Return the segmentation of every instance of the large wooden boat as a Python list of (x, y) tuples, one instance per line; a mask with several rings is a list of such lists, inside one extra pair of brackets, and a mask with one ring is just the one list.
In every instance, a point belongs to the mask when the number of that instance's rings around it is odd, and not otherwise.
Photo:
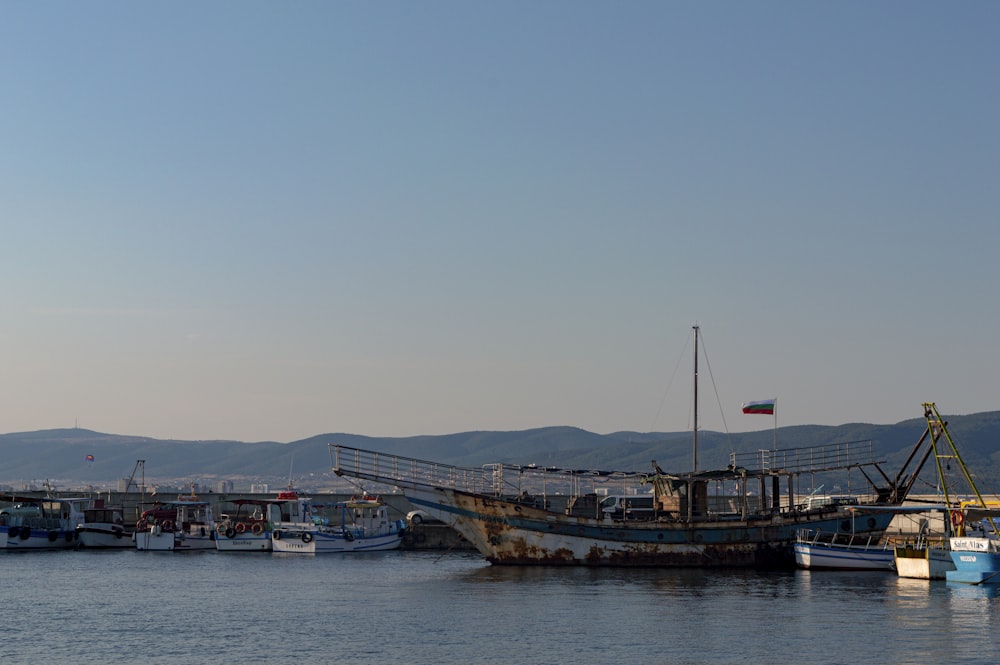
[[(650, 472), (615, 472), (551, 469), (498, 463), (476, 468), (464, 468), (331, 444), (331, 464), (338, 475), (399, 487), (413, 505), (452, 526), (494, 564), (534, 564), (602, 566), (737, 567), (794, 567), (795, 534), (802, 529), (876, 539), (882, 535), (894, 516), (891, 512), (866, 509), (901, 505), (930, 452), (926, 450), (914, 473), (905, 474), (926, 438), (926, 432), (914, 448), (899, 474), (892, 479), (881, 469), (870, 440), (730, 455), (726, 468), (709, 472), (696, 469), (686, 473), (666, 473), (653, 462)], [(814, 506), (799, 502), (798, 482), (836, 473), (858, 471), (865, 477), (865, 491), (855, 493), (853, 502)], [(596, 486), (600, 480), (620, 494), (652, 498), (652, 509), (604, 511)], [(695, 374), (697, 378), (697, 331), (695, 327)], [(871, 478), (882, 478), (880, 487)]]

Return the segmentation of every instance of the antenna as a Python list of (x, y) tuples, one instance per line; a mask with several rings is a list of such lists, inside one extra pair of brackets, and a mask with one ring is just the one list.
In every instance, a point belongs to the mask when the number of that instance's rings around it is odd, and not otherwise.
[(294, 452), (291, 458), (289, 468), (289, 476), (287, 488), (289, 490), (293, 490), (292, 479), (292, 468), (294, 460)]

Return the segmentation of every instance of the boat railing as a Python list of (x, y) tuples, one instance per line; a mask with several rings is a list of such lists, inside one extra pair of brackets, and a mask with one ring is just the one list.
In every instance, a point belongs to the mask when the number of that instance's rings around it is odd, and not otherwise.
[(859, 440), (838, 443), (787, 449), (761, 450), (753, 452), (730, 454), (730, 466), (735, 469), (740, 468), (750, 472), (798, 474), (840, 470), (875, 465), (885, 460), (875, 460), (873, 440)]
[(869, 534), (862, 534), (844, 533), (815, 529), (802, 529), (797, 532), (796, 537), (797, 542), (822, 547), (848, 547), (852, 549), (867, 550), (882, 550), (891, 549), (889, 542), (881, 537)]

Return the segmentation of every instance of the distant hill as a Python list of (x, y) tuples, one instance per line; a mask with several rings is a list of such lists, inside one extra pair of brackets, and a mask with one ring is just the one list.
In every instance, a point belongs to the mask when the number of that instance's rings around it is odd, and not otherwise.
[[(665, 471), (690, 471), (693, 438), (690, 432), (658, 433), (619, 432), (602, 435), (571, 427), (551, 427), (519, 431), (468, 432), (439, 436), (377, 438), (341, 433), (323, 434), (295, 442), (182, 441), (101, 433), (83, 429), (60, 429), (0, 435), (0, 485), (16, 488), (49, 480), (59, 489), (82, 486), (113, 487), (120, 478), (127, 477), (142, 458), (147, 482), (211, 484), (220, 479), (233, 479), (237, 489), (246, 489), (251, 482), (267, 482), (273, 487), (285, 486), (290, 477), (297, 486), (316, 486), (332, 476), (328, 444), (333, 443), (448, 464), (476, 467), (486, 463), (502, 462), (566, 468), (647, 471), (654, 459)], [(925, 420), (917, 418), (890, 425), (855, 423), (833, 426), (797, 426), (735, 434), (699, 431), (699, 469), (726, 467), (730, 452), (743, 453), (771, 449), (776, 439), (778, 449), (871, 440), (878, 459), (884, 459), (886, 472), (896, 473), (925, 429)], [(952, 435), (984, 491), (1000, 492), (1000, 411), (946, 417)]]

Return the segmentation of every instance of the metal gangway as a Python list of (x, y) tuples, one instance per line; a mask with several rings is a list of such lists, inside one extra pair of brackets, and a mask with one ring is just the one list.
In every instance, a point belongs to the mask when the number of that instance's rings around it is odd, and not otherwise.
[(557, 492), (573, 495), (583, 494), (583, 486), (588, 480), (609, 483), (621, 482), (638, 485), (653, 474), (645, 473), (584, 471), (495, 463), (476, 468), (455, 466), (334, 444), (328, 444), (333, 471), (338, 475), (394, 486), (404, 491), (408, 488), (427, 487), (445, 488), (483, 495), (502, 496), (517, 496), (526, 493), (544, 494)]
[(744, 453), (730, 453), (730, 468), (743, 468), (749, 473), (774, 473), (793, 474), (816, 473), (870, 466), (885, 462), (882, 460), (877, 461), (874, 456), (873, 443), (870, 439), (787, 449), (762, 450)]

